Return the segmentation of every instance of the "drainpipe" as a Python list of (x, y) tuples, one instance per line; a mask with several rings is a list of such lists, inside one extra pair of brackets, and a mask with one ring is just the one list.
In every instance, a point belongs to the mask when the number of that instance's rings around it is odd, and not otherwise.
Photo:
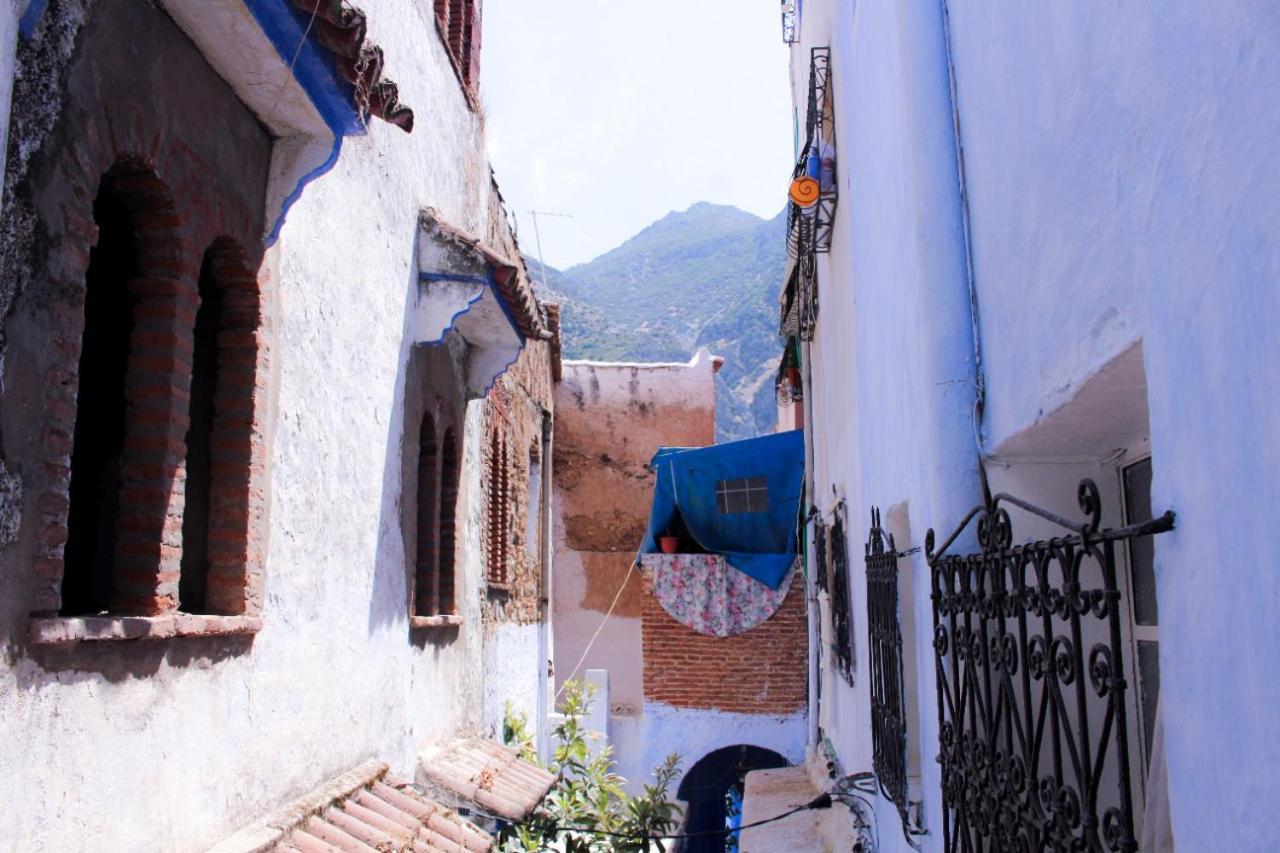
[(541, 492), (539, 517), (540, 569), (539, 627), (538, 659), (539, 663), (539, 682), (536, 731), (537, 747), (540, 760), (545, 763), (548, 759), (549, 722), (551, 694), (554, 684), (552, 669), (553, 640), (552, 625), (553, 578), (552, 565), (553, 553), (552, 540), (552, 457), (554, 420), (551, 413), (544, 410), (542, 414), (541, 447), (542, 473), (540, 488)]
[(809, 342), (801, 342), (801, 351), (804, 424), (805, 466), (803, 511), (805, 515), (804, 528), (804, 548), (808, 641), (807, 749), (811, 754), (817, 752), (819, 736), (819, 716), (820, 613), (817, 596), (815, 552), (809, 508), (813, 506), (815, 461), (813, 441), (813, 428), (814, 422), (812, 393), (811, 346)]

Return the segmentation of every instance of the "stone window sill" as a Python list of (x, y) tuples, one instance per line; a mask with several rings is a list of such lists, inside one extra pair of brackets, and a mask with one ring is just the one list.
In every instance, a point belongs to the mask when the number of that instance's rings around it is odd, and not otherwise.
[(257, 616), (243, 616), (180, 614), (154, 617), (138, 616), (102, 616), (35, 618), (30, 621), (30, 641), (37, 645), (50, 645), (86, 642), (165, 639), (179, 637), (205, 637), (251, 635), (256, 633), (262, 628), (262, 619)]
[(442, 628), (457, 627), (463, 625), (463, 617), (459, 615), (445, 615), (425, 616), (415, 615), (410, 617), (410, 624), (413, 629), (436, 628)]

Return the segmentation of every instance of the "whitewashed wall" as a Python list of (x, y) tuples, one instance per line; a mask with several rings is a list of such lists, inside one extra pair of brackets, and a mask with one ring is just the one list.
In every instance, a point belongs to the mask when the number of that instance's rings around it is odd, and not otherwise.
[[(409, 631), (406, 557), (399, 528), (408, 310), (418, 289), (415, 248), (419, 210), (430, 205), (451, 221), (483, 233), (490, 185), (482, 148), (482, 121), (469, 110), (433, 25), (431, 5), (413, 0), (366, 0), (371, 38), (385, 50), (387, 72), (418, 119), (412, 135), (375, 120), (365, 137), (348, 139), (335, 169), (306, 190), (265, 262), (271, 281), (273, 419), (270, 424), (270, 519), (262, 629), (247, 650), (228, 654), (220, 643), (178, 640), (97, 648), (93, 666), (42, 664), (5, 648), (0, 668), (0, 798), (6, 805), (0, 827), (0, 850), (195, 851), (368, 758), (378, 757), (411, 779), (416, 748), (428, 739), (481, 730), (508, 698), (534, 708), (537, 668), (524, 680), (510, 677), (528, 643), (536, 660), (536, 632), (507, 637), (494, 647), (512, 656), (488, 691), (486, 667), (480, 613), (479, 401), (468, 409), (464, 478), (458, 503), (466, 528), (458, 589), (464, 624), (451, 641), (440, 643)], [(13, 41), (8, 2), (0, 20), (0, 40)], [(0, 50), (0, 80), (12, 76), (8, 53)]]
[[(992, 464), (993, 482), (1045, 501), (1070, 501), (1055, 483), (1114, 475), (1114, 465), (1044, 466), (1027, 458), (1126, 446), (1149, 425), (1155, 510), (1176, 509), (1179, 529), (1156, 539), (1163, 695), (1174, 827), (1179, 849), (1269, 850), (1280, 831), (1280, 815), (1263, 805), (1280, 798), (1280, 690), (1275, 662), (1280, 552), (1269, 532), (1280, 505), (1274, 365), (1280, 362), (1280, 339), (1272, 328), (1279, 311), (1280, 119), (1269, 95), (1280, 81), (1280, 17), (1268, 5), (1243, 2), (1085, 7), (949, 0), (987, 406), (980, 428), (984, 445), (1010, 464)], [(803, 121), (809, 46), (832, 45), (841, 199), (835, 247), (822, 263), (821, 314), (811, 362), (816, 503), (826, 510), (836, 494), (849, 499), (851, 554), (858, 555), (870, 506), (906, 505), (914, 547), (931, 525), (944, 533), (978, 497), (973, 471), (977, 453), (968, 411), (974, 399), (973, 346), (941, 3), (807, 1), (792, 74)], [(914, 556), (917, 643), (929, 850), (940, 844), (927, 566)], [(825, 675), (823, 723), (849, 773), (870, 768), (869, 702), (864, 665), (852, 690)], [(1088, 385), (1138, 345), (1144, 374), (1127, 391), (1145, 407), (1109, 397), (1102, 419), (1063, 421)], [(866, 663), (865, 581), (857, 558), (852, 586), (859, 664)], [(878, 808), (885, 849), (906, 849), (891, 809)]]

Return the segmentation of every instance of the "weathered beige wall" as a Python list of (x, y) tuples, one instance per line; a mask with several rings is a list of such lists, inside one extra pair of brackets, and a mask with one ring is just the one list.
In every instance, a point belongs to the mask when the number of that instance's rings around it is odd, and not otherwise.
[[(659, 446), (702, 446), (714, 443), (715, 386), (713, 361), (704, 349), (687, 364), (641, 364), (565, 362), (563, 380), (555, 390), (554, 591), (555, 668), (557, 688), (578, 669), (601, 668), (610, 671), (611, 713), (625, 718), (639, 714), (643, 706), (641, 642), (642, 595), (639, 570), (630, 569), (647, 521), (652, 492), (652, 475), (645, 467)], [(599, 635), (584, 659), (584, 652), (598, 628)], [(614, 610), (602, 630), (601, 625), (612, 604)]]

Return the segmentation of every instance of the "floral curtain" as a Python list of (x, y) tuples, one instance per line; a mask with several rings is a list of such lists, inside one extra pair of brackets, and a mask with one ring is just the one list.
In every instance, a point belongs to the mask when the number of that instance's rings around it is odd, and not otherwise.
[(644, 554), (640, 564), (651, 575), (654, 595), (667, 613), (681, 623), (705, 635), (725, 637), (745, 632), (767, 621), (785, 600), (795, 573), (795, 564), (776, 590), (735, 569), (721, 554)]

